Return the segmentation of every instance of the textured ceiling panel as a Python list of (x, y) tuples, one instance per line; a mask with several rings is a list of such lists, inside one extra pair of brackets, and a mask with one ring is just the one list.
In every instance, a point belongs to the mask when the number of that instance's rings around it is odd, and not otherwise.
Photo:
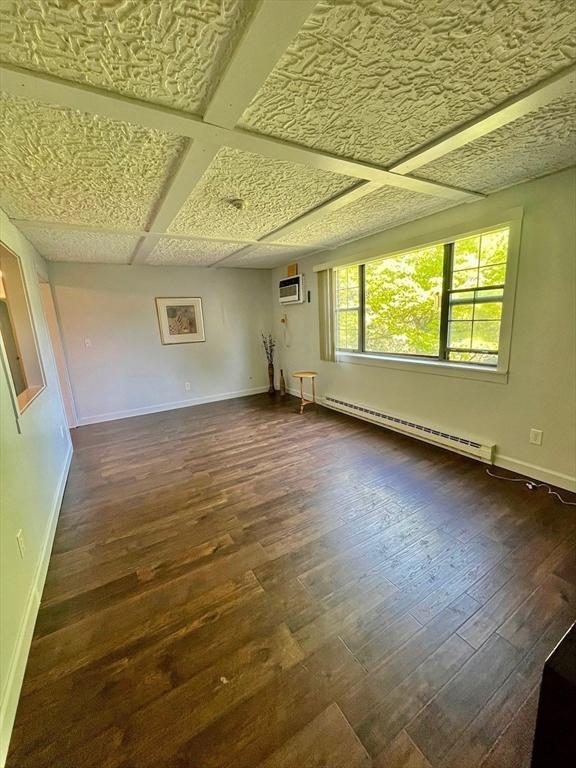
[(245, 243), (224, 242), (220, 241), (179, 239), (166, 237), (161, 239), (148, 257), (146, 263), (152, 265), (159, 266), (174, 265), (207, 267), (244, 247)]
[(452, 201), (431, 197), (392, 187), (384, 188), (333, 212), (308, 226), (292, 232), (284, 237), (275, 238), (276, 241), (288, 244), (309, 244), (333, 246), (343, 242), (365, 236), (432, 213), (456, 204)]
[[(256, 239), (343, 191), (357, 184), (358, 180), (345, 176), (225, 147), (219, 151), (212, 163), (168, 230), (174, 233), (227, 238)], [(239, 198), (245, 201), (246, 207), (239, 211), (228, 201)]]
[(357, 159), (386, 165), (561, 69), (576, 58), (576, 10), (573, 2), (560, 0), (386, 0), (321, 0), (241, 119), (243, 127)]
[(50, 261), (68, 261), (96, 263), (128, 264), (138, 241), (138, 237), (130, 235), (71, 230), (55, 227), (18, 222), (17, 226), (25, 235), (43, 257)]
[(51, 74), (72, 81), (104, 88), (129, 96), (198, 113), (203, 112), (213, 89), (255, 6), (251, 0), (150, 0), (141, 3), (134, 0), (65, 0), (0, 0), (0, 60), (29, 69)]
[(306, 249), (299, 247), (295, 247), (285, 246), (281, 247), (265, 244), (263, 243), (249, 247), (234, 255), (227, 259), (222, 265), (228, 267), (261, 268), (273, 268), (307, 256), (317, 249)]
[(183, 147), (183, 140), (163, 132), (149, 130), (126, 123), (112, 121), (72, 110), (44, 106), (32, 101), (1, 95), (0, 100), (0, 204), (10, 216), (17, 218), (124, 227), (137, 229), (146, 225), (152, 207), (159, 195), (171, 167)]
[(473, 188), (487, 193), (523, 181), (556, 171), (576, 163), (576, 95), (550, 104), (515, 121), (486, 136), (459, 149), (415, 171), (415, 175), (431, 180)]

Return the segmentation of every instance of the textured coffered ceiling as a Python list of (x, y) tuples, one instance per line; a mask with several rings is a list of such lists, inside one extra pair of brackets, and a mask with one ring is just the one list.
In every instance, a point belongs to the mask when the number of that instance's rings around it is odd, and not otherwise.
[(94, 262), (268, 268), (381, 231), (576, 163), (576, 6), (567, 0), (155, 0), (0, 0), (0, 205), (47, 259)]
[(241, 249), (245, 245), (241, 242), (237, 242), (200, 239), (181, 239), (165, 237), (158, 242), (145, 263), (156, 266), (178, 265), (209, 266)]
[(556, 101), (526, 116), (423, 167), (416, 172), (420, 177), (449, 184), (473, 185), (482, 192), (491, 192), (524, 180), (557, 171), (576, 162), (576, 95)]
[(576, 55), (576, 40), (573, 3), (560, 0), (457, 0), (321, 0), (240, 120), (242, 127), (341, 155), (384, 165), (394, 162), (410, 152), (569, 64)]
[(318, 251), (314, 248), (290, 247), (286, 245), (281, 246), (262, 244), (258, 244), (253, 246), (249, 246), (226, 259), (225, 266), (232, 267), (271, 268), (294, 261), (300, 258), (304, 258), (312, 252)]
[(353, 231), (355, 237), (365, 236), (432, 213), (447, 207), (447, 201), (432, 197), (389, 187), (384, 187), (379, 190), (339, 210), (327, 215), (309, 226), (301, 228), (277, 240), (289, 244), (311, 243), (317, 245), (327, 245), (332, 247), (350, 239), (350, 232)]
[(27, 222), (18, 222), (17, 225), (39, 252), (47, 259), (53, 261), (80, 261), (92, 263), (128, 264), (138, 241), (136, 236), (127, 234), (72, 230), (50, 225), (31, 224)]
[(158, 131), (151, 131), (135, 125), (113, 121), (68, 109), (48, 107), (33, 101), (0, 94), (0, 173), (2, 180), (0, 203), (9, 216), (21, 219), (38, 219), (57, 222), (141, 228), (145, 226), (152, 207), (162, 191), (172, 166), (183, 146), (182, 138)]
[(202, 113), (212, 91), (254, 8), (254, 3), (249, 0), (144, 0), (78, 0), (74, 2), (57, 0), (0, 0), (0, 57), (3, 61), (75, 82), (97, 86), (124, 95), (196, 113)]
[[(172, 233), (188, 234), (192, 233), (212, 237), (255, 239), (268, 233), (356, 184), (357, 180), (341, 175), (225, 147), (220, 150), (168, 229)], [(243, 199), (245, 207), (241, 212), (229, 203), (234, 199)]]

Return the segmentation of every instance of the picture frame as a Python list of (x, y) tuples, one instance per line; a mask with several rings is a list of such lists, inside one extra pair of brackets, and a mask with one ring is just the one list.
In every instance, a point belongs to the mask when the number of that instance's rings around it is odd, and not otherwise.
[(202, 300), (198, 297), (156, 297), (155, 299), (160, 332), (161, 342), (164, 345), (205, 342), (205, 336), (202, 305)]

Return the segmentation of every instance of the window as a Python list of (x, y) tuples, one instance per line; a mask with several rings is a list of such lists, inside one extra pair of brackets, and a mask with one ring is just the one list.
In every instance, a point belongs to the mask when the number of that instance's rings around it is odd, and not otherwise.
[(509, 234), (508, 227), (482, 233), (357, 265), (335, 268), (336, 302), (336, 346), (340, 352), (361, 352), (376, 355), (400, 355), (496, 367), (498, 358)]
[(360, 268), (356, 266), (337, 270), (336, 277), (336, 285), (337, 327), (338, 349), (352, 351), (359, 351), (360, 307)]
[(0, 244), (0, 331), (6, 372), (10, 374), (16, 398), (15, 405), (21, 413), (34, 398), (45, 386), (44, 377), (31, 318), (26, 291), (18, 258)]

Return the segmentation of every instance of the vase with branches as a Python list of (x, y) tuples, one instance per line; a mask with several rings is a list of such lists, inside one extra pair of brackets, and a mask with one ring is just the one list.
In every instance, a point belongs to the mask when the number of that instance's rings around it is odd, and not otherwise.
[(262, 340), (268, 364), (269, 385), (268, 394), (275, 394), (274, 373), (274, 353), (276, 342), (271, 333), (266, 334), (262, 333)]

